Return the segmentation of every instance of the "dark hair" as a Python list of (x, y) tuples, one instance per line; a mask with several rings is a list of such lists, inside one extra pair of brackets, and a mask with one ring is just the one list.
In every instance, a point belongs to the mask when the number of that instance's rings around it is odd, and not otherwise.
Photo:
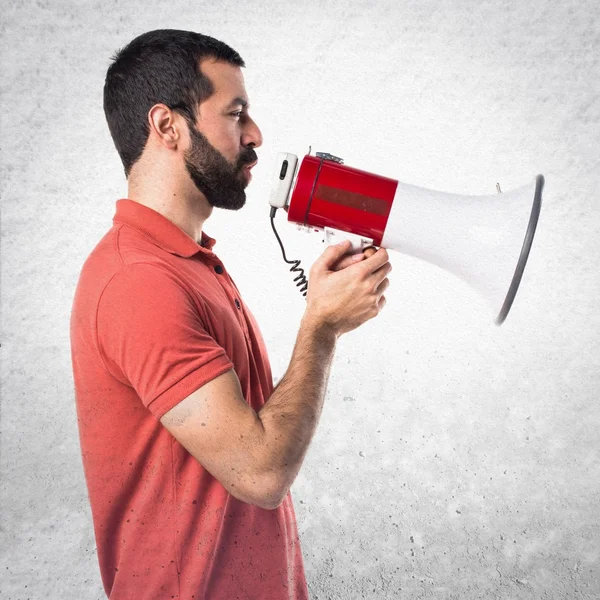
[(210, 57), (242, 67), (246, 64), (237, 52), (224, 43), (212, 37), (189, 31), (165, 29), (147, 32), (137, 37), (126, 46), (114, 54), (107, 72), (104, 88), (104, 110), (110, 133), (123, 164), (126, 178), (133, 165), (141, 156), (149, 135), (147, 116), (151, 107), (158, 103), (163, 103), (183, 115), (191, 128), (196, 119), (198, 105), (212, 95), (214, 88), (210, 79), (200, 71), (199, 63), (202, 59)]

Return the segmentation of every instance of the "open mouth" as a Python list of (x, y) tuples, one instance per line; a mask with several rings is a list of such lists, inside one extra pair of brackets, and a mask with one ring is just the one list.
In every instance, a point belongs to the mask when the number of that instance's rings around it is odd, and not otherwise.
[(258, 163), (254, 162), (253, 163), (246, 165), (242, 168), (242, 173), (243, 171), (246, 176), (249, 182), (252, 178), (252, 176), (251, 169)]
[(247, 182), (251, 182), (250, 181), (252, 178), (251, 168), (250, 166), (246, 166), (241, 169), (241, 170)]

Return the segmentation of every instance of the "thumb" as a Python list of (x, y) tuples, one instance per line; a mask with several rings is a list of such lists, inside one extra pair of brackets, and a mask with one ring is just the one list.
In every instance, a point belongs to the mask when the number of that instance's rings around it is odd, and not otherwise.
[(348, 240), (344, 240), (327, 248), (316, 262), (319, 268), (326, 270), (331, 270), (331, 267), (345, 254), (346, 254), (351, 247), (351, 242)]

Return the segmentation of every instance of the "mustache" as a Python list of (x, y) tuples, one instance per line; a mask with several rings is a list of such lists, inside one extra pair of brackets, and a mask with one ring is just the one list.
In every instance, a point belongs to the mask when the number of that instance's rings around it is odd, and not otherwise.
[(238, 162), (238, 168), (242, 168), (248, 164), (255, 163), (258, 159), (257, 155), (253, 148), (249, 147), (243, 150), (238, 157), (237, 164)]

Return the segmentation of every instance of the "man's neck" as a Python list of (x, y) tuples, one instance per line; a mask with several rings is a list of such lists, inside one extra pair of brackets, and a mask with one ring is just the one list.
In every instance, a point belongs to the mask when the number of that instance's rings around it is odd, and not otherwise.
[(156, 211), (175, 224), (197, 243), (201, 243), (203, 225), (212, 213), (212, 207), (189, 179), (170, 177), (166, 177), (162, 179), (130, 176), (128, 182), (128, 198)]

